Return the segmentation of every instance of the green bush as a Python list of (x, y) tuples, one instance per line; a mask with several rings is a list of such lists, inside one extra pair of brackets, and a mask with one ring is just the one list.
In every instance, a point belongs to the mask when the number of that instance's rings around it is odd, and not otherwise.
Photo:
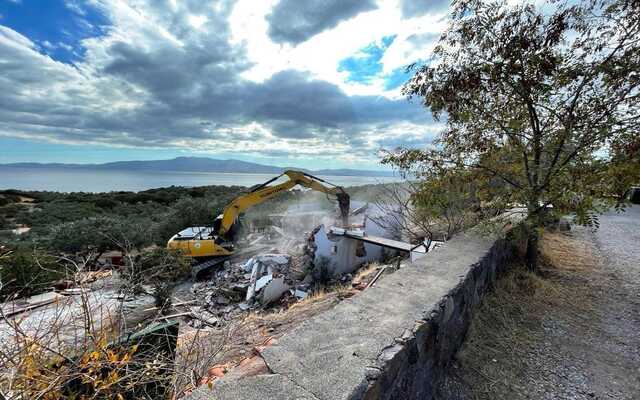
[(9, 220), (8, 220), (2, 215), (0, 215), (0, 230), (9, 229), (13, 228), (12, 227), (12, 225)]
[(5, 217), (10, 218), (16, 218), (24, 209), (24, 207), (18, 204), (13, 203), (2, 207), (1, 212)]
[(31, 226), (36, 225), (56, 224), (73, 221), (102, 214), (104, 212), (95, 205), (90, 203), (58, 201), (42, 203), (32, 212), (22, 212), (17, 215), (18, 222)]
[(132, 219), (112, 217), (97, 217), (59, 224), (50, 228), (46, 243), (49, 248), (72, 253), (90, 250), (94, 250), (99, 253), (111, 249), (124, 248), (137, 248), (153, 243), (152, 231), (139, 222), (144, 219)]
[(17, 249), (12, 253), (4, 257), (0, 258), (0, 300), (5, 301), (9, 296), (22, 297), (29, 296), (44, 292), (55, 282), (65, 276), (65, 268), (55, 258), (41, 251), (32, 249), (25, 247)]

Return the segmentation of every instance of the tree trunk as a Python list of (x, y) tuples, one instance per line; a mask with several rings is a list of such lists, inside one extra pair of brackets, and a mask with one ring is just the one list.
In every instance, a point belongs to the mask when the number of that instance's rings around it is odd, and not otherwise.
[(528, 227), (526, 255), (525, 256), (525, 263), (528, 270), (532, 272), (537, 272), (538, 266), (538, 232), (537, 227), (534, 223)]
[(536, 199), (529, 202), (528, 209), (528, 217), (526, 222), (527, 238), (527, 246), (525, 258), (525, 263), (528, 270), (535, 273), (538, 271), (538, 251), (539, 233), (538, 229), (540, 225), (540, 218), (539, 201)]

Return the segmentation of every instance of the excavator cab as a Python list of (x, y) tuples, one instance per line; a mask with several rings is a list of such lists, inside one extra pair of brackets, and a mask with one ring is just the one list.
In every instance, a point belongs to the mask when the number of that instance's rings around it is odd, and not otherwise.
[[(235, 243), (237, 237), (239, 237), (244, 228), (241, 218), (243, 217), (239, 215), (228, 229), (224, 237), (226, 241), (230, 242)], [(222, 213), (215, 218), (213, 225), (213, 232), (220, 232), (224, 216)], [(221, 240), (221, 235), (217, 237)]]
[(169, 241), (167, 247), (172, 250), (178, 250), (188, 256), (194, 257), (229, 256), (233, 253), (234, 247), (233, 243), (221, 240), (221, 237), (217, 236), (214, 227), (190, 227), (181, 231), (172, 237)]

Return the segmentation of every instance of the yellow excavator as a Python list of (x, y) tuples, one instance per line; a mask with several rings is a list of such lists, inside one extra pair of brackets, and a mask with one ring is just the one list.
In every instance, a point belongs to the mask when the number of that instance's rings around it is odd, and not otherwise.
[[(334, 185), (322, 179), (300, 171), (288, 170), (282, 174), (262, 184), (252, 188), (249, 192), (237, 197), (225, 207), (223, 213), (216, 218), (212, 227), (189, 227), (176, 234), (168, 241), (167, 248), (180, 251), (194, 260), (193, 273), (196, 277), (200, 272), (222, 263), (233, 255), (235, 250), (234, 239), (238, 229), (238, 217), (246, 210), (298, 185), (334, 196), (338, 203), (341, 215), (343, 227), (347, 227), (350, 202), (349, 196), (342, 187)], [(289, 180), (276, 185), (268, 186), (282, 176), (286, 176)]]

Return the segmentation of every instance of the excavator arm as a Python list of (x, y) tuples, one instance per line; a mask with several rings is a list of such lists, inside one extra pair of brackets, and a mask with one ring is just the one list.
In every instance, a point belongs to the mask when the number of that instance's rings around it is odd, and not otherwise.
[[(231, 229), (239, 215), (247, 209), (263, 202), (279, 194), (292, 188), (297, 185), (303, 186), (313, 190), (336, 196), (340, 208), (343, 225), (347, 226), (348, 220), (350, 201), (349, 196), (342, 187), (334, 185), (319, 178), (299, 171), (287, 170), (283, 174), (272, 179), (257, 187), (252, 189), (249, 193), (239, 196), (226, 206), (217, 223), (216, 227), (220, 236), (224, 238)], [(267, 186), (284, 175), (288, 176), (289, 180), (274, 186)]]

